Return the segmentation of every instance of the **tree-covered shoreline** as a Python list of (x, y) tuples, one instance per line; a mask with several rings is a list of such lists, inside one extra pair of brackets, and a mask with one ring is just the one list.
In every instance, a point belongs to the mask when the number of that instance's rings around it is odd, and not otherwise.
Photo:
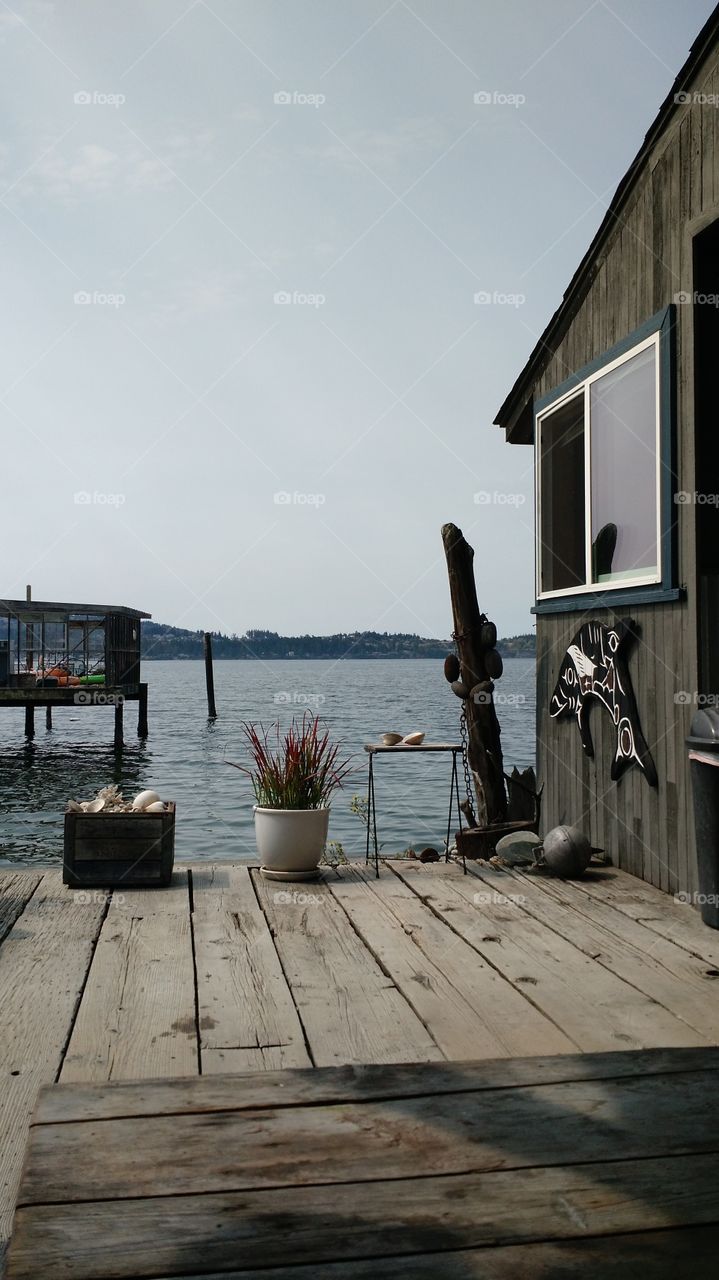
[[(441, 659), (454, 648), (451, 640), (430, 639), (409, 633), (379, 633), (371, 631), (335, 634), (328, 636), (282, 636), (271, 631), (251, 629), (242, 636), (211, 633), (214, 659), (274, 660), (411, 658), (416, 659)], [(163, 624), (145, 621), (142, 625), (142, 660), (188, 660), (203, 658), (203, 632), (187, 630)], [(500, 640), (497, 646), (504, 657), (534, 657), (535, 641), (532, 633)]]

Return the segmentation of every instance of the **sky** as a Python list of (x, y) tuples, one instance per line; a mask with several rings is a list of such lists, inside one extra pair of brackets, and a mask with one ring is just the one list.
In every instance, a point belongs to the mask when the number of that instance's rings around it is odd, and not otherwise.
[(474, 547), (479, 604), (505, 635), (531, 630), (533, 595), (532, 450), (507, 444), (492, 419), (553, 311), (712, 5), (708, 0), (409, 0), (17, 0), (0, 2), (0, 262), (0, 418), (3, 442), (0, 595), (41, 599), (122, 604), (150, 611), (157, 622), (240, 634), (253, 627), (291, 634), (378, 630), (449, 636), (451, 616), (440, 528), (453, 520)]

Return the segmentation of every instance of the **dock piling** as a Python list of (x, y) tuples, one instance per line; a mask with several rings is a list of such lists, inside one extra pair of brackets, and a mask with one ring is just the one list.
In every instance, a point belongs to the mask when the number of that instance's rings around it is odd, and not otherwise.
[(208, 716), (208, 718), (213, 719), (217, 718), (217, 714), (215, 702), (213, 665), (212, 652), (212, 639), (211, 634), (206, 632), (204, 635), (204, 649)]
[(25, 706), (25, 736), (29, 738), (34, 738), (35, 734), (34, 707), (33, 703), (27, 703)]
[(124, 746), (123, 727), (123, 716), (124, 704), (121, 702), (116, 702), (114, 709), (114, 745), (115, 749), (120, 749)]
[(46, 707), (46, 729), (48, 730), (52, 729), (52, 707), (48, 704)]
[(138, 713), (137, 736), (143, 738), (148, 736), (148, 716), (147, 712), (148, 704), (148, 687), (147, 683), (140, 683), (139, 688)]

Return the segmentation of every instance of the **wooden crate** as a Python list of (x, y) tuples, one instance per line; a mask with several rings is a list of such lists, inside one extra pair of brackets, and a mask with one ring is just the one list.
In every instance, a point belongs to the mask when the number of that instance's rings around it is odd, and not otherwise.
[(175, 817), (175, 803), (169, 801), (165, 812), (156, 814), (134, 813), (93, 814), (71, 812), (65, 813), (63, 882), (69, 886), (122, 887), (146, 887), (170, 884), (174, 859)]

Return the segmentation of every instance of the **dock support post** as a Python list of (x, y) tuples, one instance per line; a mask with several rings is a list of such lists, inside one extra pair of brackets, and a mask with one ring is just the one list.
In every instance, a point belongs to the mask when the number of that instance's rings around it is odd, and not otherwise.
[(25, 706), (25, 736), (32, 739), (35, 735), (35, 728), (34, 713), (35, 709), (33, 703), (27, 703)]
[(215, 719), (217, 715), (215, 701), (212, 650), (212, 639), (210, 633), (204, 633), (204, 652), (207, 696), (208, 718)]
[(123, 716), (124, 704), (120, 702), (115, 704), (114, 711), (114, 745), (115, 749), (120, 749), (124, 746), (123, 727)]
[(148, 717), (147, 713), (148, 703), (148, 687), (147, 683), (140, 683), (139, 688), (138, 717), (137, 731), (138, 737), (148, 737)]
[(52, 729), (52, 709), (51, 705), (46, 705), (46, 729)]

